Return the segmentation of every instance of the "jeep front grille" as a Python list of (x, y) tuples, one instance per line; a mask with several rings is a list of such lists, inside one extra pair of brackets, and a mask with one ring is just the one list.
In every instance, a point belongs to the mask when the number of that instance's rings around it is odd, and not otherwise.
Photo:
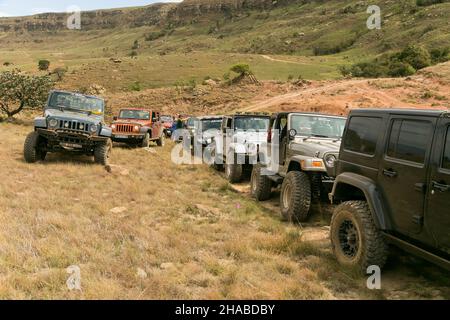
[(59, 127), (61, 129), (65, 130), (78, 131), (85, 132), (89, 132), (89, 124), (87, 123), (80, 122), (76, 121), (72, 121), (60, 120)]
[(119, 125), (116, 125), (116, 132), (123, 133), (130, 133), (134, 132), (134, 125), (121, 124), (117, 124)]

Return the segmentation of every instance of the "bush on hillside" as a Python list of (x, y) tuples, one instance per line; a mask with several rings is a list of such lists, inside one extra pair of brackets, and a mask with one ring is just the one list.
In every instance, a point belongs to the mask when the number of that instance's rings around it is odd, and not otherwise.
[(239, 74), (239, 76), (244, 76), (252, 74), (252, 70), (251, 72), (250, 67), (248, 64), (236, 64), (230, 68), (230, 71), (234, 72)]
[(389, 68), (388, 75), (392, 77), (404, 77), (412, 75), (416, 73), (416, 70), (409, 63), (405, 62), (395, 61), (397, 62), (392, 62), (389, 66)]
[(413, 45), (408, 45), (404, 50), (397, 54), (392, 55), (390, 60), (394, 61), (397, 60), (403, 62), (408, 63), (417, 70), (422, 69), (431, 65), (432, 61), (430, 53), (425, 47), (421, 46)]
[(38, 69), (42, 71), (47, 71), (49, 69), (50, 65), (50, 61), (49, 60), (41, 59), (43, 60), (39, 60), (38, 65)]
[(430, 51), (432, 62), (435, 64), (445, 62), (449, 60), (450, 58), (449, 56), (450, 52), (450, 48), (448, 47), (446, 48), (437, 48), (433, 49)]
[(353, 65), (349, 67), (344, 66), (340, 67), (340, 71), (343, 76), (366, 77), (374, 78), (386, 76), (397, 77), (404, 77), (414, 74), (418, 70), (422, 69), (431, 65), (449, 60), (450, 49), (448, 48), (435, 49), (428, 51), (425, 47), (414, 45), (410, 45), (403, 50), (397, 53), (384, 55), (372, 61), (359, 63)]
[(447, 0), (416, 0), (416, 5), (419, 6), (427, 6), (435, 4), (443, 3), (449, 1)]

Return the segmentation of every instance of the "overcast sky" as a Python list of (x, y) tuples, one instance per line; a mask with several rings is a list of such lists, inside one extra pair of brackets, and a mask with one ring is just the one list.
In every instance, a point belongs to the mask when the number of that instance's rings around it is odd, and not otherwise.
[(181, 2), (181, 0), (104, 0), (38, 0), (0, 0), (0, 16), (22, 16), (45, 12), (66, 12), (67, 8), (74, 6), (80, 7), (82, 11), (89, 10), (111, 8), (127, 7), (148, 5), (148, 4), (160, 2)]

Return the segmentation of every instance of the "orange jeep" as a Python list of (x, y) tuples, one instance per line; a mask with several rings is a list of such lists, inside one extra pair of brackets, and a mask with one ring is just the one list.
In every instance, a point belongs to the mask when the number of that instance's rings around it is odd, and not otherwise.
[(140, 145), (144, 148), (149, 147), (149, 144), (152, 140), (156, 142), (158, 146), (163, 146), (165, 141), (164, 130), (160, 117), (160, 113), (149, 110), (137, 108), (121, 109), (118, 116), (114, 117), (114, 121), (111, 126), (112, 130), (112, 140), (115, 142), (123, 142), (133, 146)]

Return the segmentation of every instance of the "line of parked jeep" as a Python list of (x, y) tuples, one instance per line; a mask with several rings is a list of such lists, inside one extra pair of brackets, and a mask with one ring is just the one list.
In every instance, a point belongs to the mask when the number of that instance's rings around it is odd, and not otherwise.
[[(190, 132), (189, 147), (211, 155), (211, 163), (218, 171), (224, 168), (227, 179), (232, 183), (241, 181), (245, 172), (251, 172), (251, 194), (258, 201), (269, 200), (273, 188), (281, 186), (280, 197), (281, 216), (286, 220), (297, 223), (308, 221), (313, 201), (330, 201), (337, 205), (331, 221), (331, 241), (334, 253), (339, 263), (365, 271), (371, 265), (384, 266), (388, 255), (388, 245), (392, 244), (450, 270), (450, 112), (441, 111), (365, 109), (352, 111), (348, 118), (303, 112), (285, 112), (272, 115), (260, 113), (239, 113), (229, 116), (208, 116), (189, 118), (184, 127)], [(163, 147), (165, 138), (173, 133), (173, 122), (157, 113), (141, 109), (123, 109), (109, 128), (104, 123), (104, 101), (100, 98), (55, 90), (50, 94), (43, 117), (35, 118), (35, 129), (26, 139), (24, 150), (25, 160), (30, 163), (45, 159), (46, 153), (65, 150), (92, 155), (97, 163), (107, 164), (113, 141), (148, 147), (151, 140)]]

